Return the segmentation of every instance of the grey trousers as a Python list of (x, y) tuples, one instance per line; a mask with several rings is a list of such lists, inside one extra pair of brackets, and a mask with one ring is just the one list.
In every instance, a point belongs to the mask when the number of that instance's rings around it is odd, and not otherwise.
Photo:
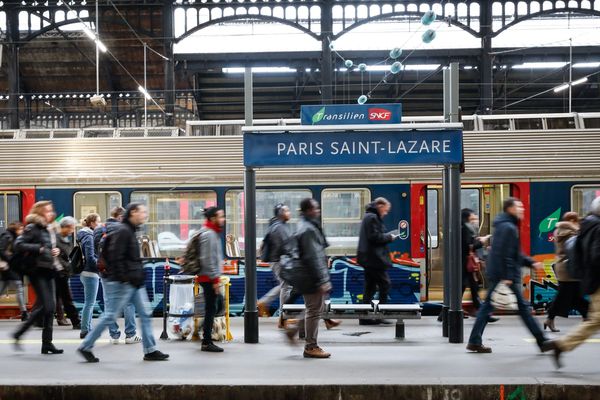
[(305, 308), (304, 323), (306, 348), (310, 348), (317, 345), (319, 322), (323, 310), (325, 295), (320, 292), (312, 294), (304, 294), (303, 296), (305, 304)]
[(271, 266), (274, 275), (278, 281), (280, 285), (275, 286), (268, 292), (259, 299), (258, 302), (268, 305), (271, 304), (279, 295), (279, 309), (281, 310), (282, 305), (286, 302), (290, 295), (292, 290), (291, 286), (281, 279), (280, 274), (281, 267), (279, 262), (274, 262)]

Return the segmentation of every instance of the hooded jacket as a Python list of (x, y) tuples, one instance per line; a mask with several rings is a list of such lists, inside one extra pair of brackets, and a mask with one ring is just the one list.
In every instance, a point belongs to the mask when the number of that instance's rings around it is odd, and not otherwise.
[(276, 217), (271, 220), (269, 228), (270, 234), (272, 259), (278, 262), (282, 255), (288, 255), (292, 254), (293, 248), (293, 244), (292, 235), (288, 223)]
[(583, 258), (581, 263), (584, 270), (583, 278), (581, 282), (582, 288), (585, 294), (593, 294), (599, 289), (600, 285), (600, 217), (595, 215), (588, 215), (582, 222), (580, 226), (579, 236), (577, 240), (579, 243), (580, 239)]
[(524, 255), (521, 251), (518, 228), (518, 218), (507, 213), (502, 213), (495, 218), (493, 225), (494, 231), (491, 248), (487, 261), (486, 267), (488, 279), (493, 282), (497, 282), (503, 280), (510, 280), (517, 285), (521, 280), (521, 266), (532, 266), (534, 262), (531, 258)]
[(94, 248), (93, 231), (89, 227), (85, 227), (77, 233), (77, 240), (79, 243), (83, 252), (85, 260), (85, 263), (83, 271), (97, 274), (99, 273), (97, 265), (98, 257)]
[(557, 280), (560, 282), (577, 281), (569, 275), (567, 268), (567, 258), (565, 246), (565, 242), (572, 236), (577, 235), (579, 228), (576, 224), (568, 221), (561, 221), (556, 224), (556, 228), (554, 232), (556, 259), (554, 267)]
[(393, 241), (393, 236), (385, 232), (385, 227), (382, 219), (379, 215), (374, 203), (370, 203), (367, 207), (360, 227), (359, 240), (357, 252), (357, 261), (362, 267), (375, 270), (384, 270), (390, 268), (392, 265), (387, 244)]
[(130, 284), (137, 288), (143, 287), (145, 283), (145, 274), (140, 254), (140, 249), (136, 234), (137, 228), (127, 220), (123, 222), (115, 224), (114, 228), (106, 238), (103, 250), (103, 256), (106, 260), (106, 269), (104, 276), (107, 280), (120, 282)]
[(52, 248), (52, 242), (45, 219), (41, 216), (36, 214), (31, 214), (26, 217), (26, 226), (22, 235), (17, 238), (14, 245), (15, 252), (21, 254), (26, 263), (25, 268), (28, 269), (32, 267), (54, 270), (54, 259), (51, 252)]

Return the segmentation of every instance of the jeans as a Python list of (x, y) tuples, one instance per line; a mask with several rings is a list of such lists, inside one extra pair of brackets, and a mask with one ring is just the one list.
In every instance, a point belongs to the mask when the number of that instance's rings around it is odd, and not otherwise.
[(26, 312), (27, 310), (26, 304), (24, 298), (24, 288), (22, 280), (18, 279), (13, 280), (0, 280), (0, 296), (4, 294), (5, 290), (12, 286), (16, 289), (16, 298), (21, 312)]
[(274, 262), (271, 267), (274, 275), (280, 284), (274, 287), (260, 299), (259, 298), (259, 303), (263, 303), (269, 305), (278, 297), (279, 297), (280, 304), (279, 302), (280, 311), (282, 306), (290, 296), (292, 289), (291, 285), (290, 285), (281, 279), (280, 274), (281, 267), (279, 262)]
[[(133, 303), (128, 303), (125, 307), (123, 311), (125, 323), (125, 333), (126, 337), (131, 337), (135, 336), (136, 332), (135, 309)], [(116, 322), (109, 326), (109, 333), (112, 339), (116, 339), (120, 338), (121, 334), (119, 326)], [(104, 295), (105, 311), (107, 306), (106, 304), (110, 301), (110, 297), (107, 293), (105, 286), (108, 281), (102, 278), (102, 282), (104, 290)]]
[(81, 312), (81, 332), (90, 332), (92, 329), (92, 325), (91, 323), (93, 311), (96, 301), (100, 280), (99, 276), (97, 274), (93, 276), (88, 276), (80, 275), (80, 281), (82, 282), (84, 290), (84, 305)]
[[(513, 282), (513, 284), (509, 286), (515, 295), (517, 300), (519, 314), (525, 324), (536, 340), (538, 346), (541, 346), (543, 342), (547, 340), (544, 336), (543, 332), (540, 326), (531, 315), (531, 306), (523, 298), (520, 289), (520, 285)], [(493, 312), (494, 308), (491, 303), (491, 296), (495, 288), (499, 282), (490, 282), (486, 298), (479, 310), (477, 314), (477, 318), (472, 330), (468, 344), (478, 345), (482, 345), (482, 335), (487, 324), (489, 315)]]
[(55, 301), (55, 292), (54, 271), (44, 268), (36, 268), (29, 276), (30, 280), (38, 299), (39, 307), (34, 308), (28, 320), (23, 323), (15, 333), (15, 338), (20, 338), (31, 326), (37, 320), (41, 318), (43, 322), (42, 341), (43, 346), (52, 342)]
[(104, 312), (94, 328), (88, 334), (78, 349), (89, 351), (92, 349), (95, 343), (105, 330), (115, 323), (117, 317), (129, 303), (133, 303), (135, 310), (139, 316), (141, 324), (143, 352), (147, 354), (157, 350), (154, 336), (152, 330), (151, 312), (149, 302), (146, 291), (144, 287), (137, 288), (127, 283), (111, 281), (105, 281), (104, 289), (110, 300), (106, 304)]
[(202, 286), (205, 303), (205, 314), (203, 324), (203, 335), (202, 344), (208, 344), (212, 343), (212, 333), (214, 321), (216, 310), (217, 294), (216, 294), (212, 283), (208, 282), (201, 282), (200, 285)]

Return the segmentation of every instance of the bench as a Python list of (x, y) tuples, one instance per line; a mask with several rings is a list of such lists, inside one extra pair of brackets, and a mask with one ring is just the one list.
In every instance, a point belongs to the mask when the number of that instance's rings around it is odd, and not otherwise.
[[(333, 304), (329, 301), (326, 301), (322, 315), (322, 319), (358, 319), (373, 320), (396, 319), (395, 337), (399, 339), (405, 338), (405, 327), (404, 320), (409, 319), (421, 319), (421, 304), (378, 304), (377, 300), (369, 304)], [(285, 304), (282, 308), (284, 319), (292, 318), (303, 312), (306, 307), (302, 304)]]

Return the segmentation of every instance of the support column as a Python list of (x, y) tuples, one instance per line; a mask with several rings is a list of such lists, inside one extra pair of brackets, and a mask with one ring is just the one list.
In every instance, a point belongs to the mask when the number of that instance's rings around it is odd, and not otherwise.
[(25, 118), (24, 125), (25, 129), (30, 129), (31, 125), (31, 114), (32, 100), (31, 95), (26, 95), (24, 96), (25, 106)]
[(492, 9), (491, 2), (485, 1), (480, 2), (480, 31), (481, 37), (480, 68), (480, 86), (481, 84), (479, 114), (491, 114), (493, 105), (493, 85), (492, 62), (492, 57), (490, 54), (492, 51)]
[(176, 97), (175, 94), (175, 74), (174, 70), (175, 66), (174, 55), (174, 6), (172, 1), (167, 1), (163, 7), (163, 28), (164, 46), (165, 56), (169, 59), (164, 61), (165, 89), (164, 93), (165, 117), (165, 126), (175, 126), (175, 118), (174, 114)]
[(111, 98), (111, 111), (112, 127), (114, 128), (118, 128), (118, 100), (119, 102), (116, 92)]
[[(244, 328), (244, 339), (245, 343), (258, 343), (259, 337), (258, 315), (257, 306), (256, 249), (256, 191), (255, 172), (252, 167), (246, 167), (244, 175), (244, 245), (245, 287)], [(244, 84), (245, 114), (245, 126), (253, 126), (253, 103), (252, 72), (250, 66), (245, 67)]]
[(4, 57), (7, 62), (8, 88), (9, 95), (8, 106), (8, 129), (19, 129), (19, 97), (20, 93), (19, 86), (19, 51), (18, 44), (19, 40), (18, 11), (16, 8), (8, 6), (9, 8), (6, 13), (7, 35), (8, 44), (6, 44)]
[(449, 250), (450, 246), (449, 241), (450, 238), (448, 229), (449, 225), (449, 212), (448, 212), (450, 205), (449, 190), (450, 184), (450, 172), (449, 165), (445, 165), (443, 170), (442, 183), (443, 226), (442, 232), (443, 268), (443, 294), (442, 317), (442, 333), (443, 337), (448, 337), (448, 315), (450, 299), (449, 289), (450, 285), (450, 279), (449, 275), (450, 271), (449, 256), (450, 251)]
[(322, 0), (321, 5), (321, 42), (322, 46), (321, 63), (321, 84), (322, 104), (330, 104), (334, 102), (333, 95), (332, 53), (330, 46), (333, 40), (333, 24), (332, 9), (333, 5), (331, 0)]

